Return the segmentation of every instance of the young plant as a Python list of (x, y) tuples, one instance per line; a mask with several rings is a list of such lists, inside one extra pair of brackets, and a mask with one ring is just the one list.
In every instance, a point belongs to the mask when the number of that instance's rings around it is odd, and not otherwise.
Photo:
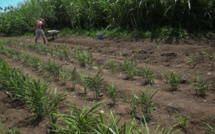
[(61, 61), (62, 59), (63, 61), (64, 55), (64, 53), (60, 51), (56, 51), (55, 53)]
[(37, 70), (38, 70), (38, 69), (40, 65), (40, 59), (38, 58), (34, 58), (32, 59), (30, 65), (31, 63), (31, 66)]
[(150, 68), (144, 67), (142, 67), (142, 74), (145, 79), (146, 79), (145, 84), (153, 84), (154, 82), (154, 78), (153, 73), (154, 72), (150, 71)]
[(113, 61), (109, 61), (107, 65), (110, 70), (111, 70), (112, 74), (114, 73), (117, 66), (117, 64)]
[(185, 129), (187, 121), (189, 120), (189, 116), (188, 115), (184, 115), (184, 116), (179, 113), (180, 112), (175, 111), (175, 118), (176, 116), (175, 120), (178, 126), (182, 128), (183, 129)]
[[(204, 123), (207, 127), (208, 128), (204, 128), (205, 132), (205, 133), (210, 134), (215, 134), (215, 125), (213, 126), (210, 124), (204, 122)], [(215, 123), (215, 117), (212, 117), (213, 122)]]
[(98, 120), (98, 124), (94, 129), (95, 133), (100, 134), (133, 134), (135, 132), (136, 126), (135, 121), (134, 119), (126, 121), (126, 122), (121, 125), (120, 126), (120, 122), (122, 118), (123, 117), (118, 117), (113, 115), (112, 110), (110, 113), (110, 120), (107, 121), (107, 117), (108, 118), (106, 113), (102, 114), (100, 114), (100, 119)]
[(47, 61), (45, 68), (46, 66), (46, 69), (50, 74), (52, 76), (56, 79), (54, 80), (59, 80), (60, 72), (60, 68), (65, 64), (59, 65), (54, 61), (52, 61), (49, 59), (48, 63)]
[(187, 57), (186, 57), (188, 61), (192, 66), (192, 67), (196, 67), (195, 66), (198, 60), (198, 56), (194, 56), (193, 58)]
[(63, 51), (63, 54), (66, 61), (67, 59), (67, 62), (70, 58), (69, 47), (68, 49), (67, 45)]
[(60, 69), (60, 74), (63, 80), (63, 83), (61, 84), (66, 85), (66, 82), (70, 75), (68, 72), (62, 71)]
[(139, 94), (138, 102), (138, 106), (139, 104), (141, 108), (141, 111), (147, 122), (150, 118), (152, 113), (152, 111), (155, 105), (152, 101), (152, 99), (154, 96), (159, 90), (154, 91), (154, 93), (151, 89), (149, 92), (148, 87), (145, 92), (141, 91), (137, 94)]
[(116, 98), (119, 94), (119, 93), (118, 89), (116, 89), (113, 82), (112, 81), (112, 85), (111, 83), (107, 89), (108, 94), (111, 99), (112, 99), (113, 105), (117, 104), (116, 103)]
[(72, 89), (75, 90), (76, 83), (79, 81), (79, 75), (76, 69), (76, 67), (74, 67), (72, 72), (70, 74), (70, 80), (71, 80), (73, 85)]
[(215, 55), (215, 53), (214, 51), (211, 58), (212, 69), (213, 71), (214, 67)]
[(57, 129), (52, 132), (58, 133), (71, 134), (82, 134), (92, 132), (95, 127), (97, 127), (100, 115), (101, 115), (100, 111), (102, 108), (102, 106), (99, 106), (104, 102), (100, 102), (98, 103), (97, 103), (90, 108), (87, 107), (89, 106), (84, 107), (83, 109), (78, 107), (75, 103), (73, 105), (69, 105), (71, 108), (71, 110), (69, 114), (68, 115), (66, 114), (56, 113), (55, 116), (57, 116), (59, 118), (60, 122), (60, 124), (51, 124)]
[(136, 96), (135, 92), (132, 92), (131, 96), (129, 98), (128, 96), (125, 98), (128, 103), (130, 104), (131, 108), (131, 116), (133, 117), (137, 117), (136, 111), (138, 100), (139, 99), (137, 95)]
[(195, 85), (194, 83), (195, 88), (194, 89), (196, 90), (196, 94), (200, 93), (201, 96), (205, 96), (207, 91), (211, 90), (210, 89), (210, 86), (208, 84), (209, 81), (206, 79), (207, 80), (202, 79), (197, 75), (195, 76), (197, 77), (196, 80), (194, 80)]
[(80, 78), (80, 82), (84, 87), (84, 93), (87, 94), (87, 87), (86, 80), (87, 76), (83, 74), (82, 75), (79, 71), (78, 73)]
[(138, 72), (137, 67), (136, 69), (136, 64), (132, 61), (133, 62), (128, 62), (126, 59), (121, 66), (122, 70), (125, 72), (127, 80), (128, 79), (132, 79)]
[(171, 85), (172, 89), (173, 90), (177, 90), (179, 87), (180, 89), (179, 85), (182, 78), (183, 77), (179, 74), (174, 73), (176, 72), (171, 72), (168, 77), (168, 75), (165, 75), (166, 79), (166, 82)]
[(97, 101), (99, 98), (100, 88), (103, 86), (104, 82), (104, 80), (102, 70), (100, 70), (94, 75), (90, 75), (85, 78), (86, 83), (87, 87), (88, 87), (92, 90), (94, 94), (94, 97)]

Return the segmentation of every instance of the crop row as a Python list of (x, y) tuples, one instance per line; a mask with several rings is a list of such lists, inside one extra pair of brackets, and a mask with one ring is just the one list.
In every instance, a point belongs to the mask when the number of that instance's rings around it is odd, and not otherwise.
[[(77, 47), (76, 46), (71, 54), (70, 50), (66, 44), (63, 50), (58, 49), (59, 45), (54, 45), (54, 48), (50, 48), (45, 45), (41, 45), (35, 44), (33, 43), (28, 45), (22, 44), (23, 45), (18, 45), (10, 40), (6, 41), (3, 42), (3, 44), (6, 44), (12, 47), (27, 49), (38, 52), (42, 52), (46, 54), (50, 53), (51, 56), (57, 55), (61, 61), (63, 58), (68, 61), (71, 59), (78, 61), (81, 67), (86, 67), (86, 63), (87, 64), (92, 68), (93, 65), (97, 65), (93, 62), (93, 57), (90, 51), (87, 51), (81, 50)], [(111, 60), (105, 66), (109, 69), (110, 69), (113, 74), (117, 70), (119, 70), (124, 72), (126, 79), (132, 79), (137, 75), (139, 75), (143, 77), (145, 86), (146, 85), (155, 83), (154, 82), (154, 78), (153, 71), (149, 70), (151, 69), (143, 66), (142, 68), (137, 67), (137, 66), (136, 62), (132, 60), (130, 61), (126, 59), (125, 61), (121, 63), (117, 63)], [(210, 90), (209, 81), (211, 79), (203, 79), (196, 75), (196, 79), (192, 81), (194, 84), (194, 89), (196, 90), (196, 94), (200, 94), (201, 96), (205, 96), (206, 92)], [(181, 87), (179, 86), (183, 79), (183, 77), (179, 74), (181, 73), (170, 72), (169, 75), (163, 75), (166, 79), (166, 83), (168, 83), (172, 88), (170, 89), (175, 90), (176, 90)], [(212, 59), (206, 51), (202, 51), (201, 53), (206, 57), (207, 57), (212, 60), (212, 65), (215, 60), (215, 56), (213, 52)], [(63, 78), (67, 78), (67, 74), (63, 73), (58, 73), (58, 75), (64, 75)], [(190, 59), (187, 61), (192, 61), (193, 59), (188, 57)], [(190, 63), (194, 64), (193, 62)], [(58, 76), (55, 77), (58, 78)], [(33, 60), (36, 61), (38, 60)], [(54, 71), (57, 69), (53, 70)]]
[[(96, 104), (90, 108), (86, 107), (82, 109), (78, 107), (75, 103), (73, 105), (69, 105), (71, 108), (70, 115), (66, 114), (58, 113), (57, 110), (59, 107), (59, 103), (66, 99), (66, 95), (60, 94), (59, 96), (56, 88), (53, 95), (49, 87), (50, 83), (46, 81), (45, 82), (39, 81), (41, 80), (36, 81), (29, 76), (28, 75), (24, 75), (22, 69), (11, 68), (3, 58), (0, 58), (0, 83), (4, 86), (2, 87), (12, 93), (12, 97), (21, 101), (25, 104), (26, 107), (36, 114), (36, 118), (41, 119), (45, 117), (49, 118), (48, 124), (51, 125), (51, 131), (58, 133), (83, 133), (87, 132), (104, 134), (109, 133), (132, 133), (150, 133), (146, 121), (144, 126), (142, 123), (142, 131), (138, 129), (134, 119), (129, 123), (129, 121), (120, 126), (119, 125), (121, 118), (115, 117), (112, 113), (108, 114), (100, 111), (103, 106), (101, 106), (102, 102)], [(165, 128), (165, 126), (159, 129), (159, 125), (156, 130), (162, 133), (171, 133), (175, 126), (171, 127)], [(152, 98), (156, 92), (150, 97)], [(107, 121), (108, 117), (111, 121)], [(173, 132), (180, 131), (177, 130)]]

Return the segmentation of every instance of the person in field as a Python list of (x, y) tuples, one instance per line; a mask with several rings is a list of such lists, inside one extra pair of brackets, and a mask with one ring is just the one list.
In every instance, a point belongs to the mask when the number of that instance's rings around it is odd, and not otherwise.
[(41, 17), (39, 20), (37, 20), (36, 32), (35, 43), (37, 43), (37, 40), (41, 35), (42, 37), (45, 45), (46, 43), (45, 36), (43, 31), (44, 29), (44, 21)]

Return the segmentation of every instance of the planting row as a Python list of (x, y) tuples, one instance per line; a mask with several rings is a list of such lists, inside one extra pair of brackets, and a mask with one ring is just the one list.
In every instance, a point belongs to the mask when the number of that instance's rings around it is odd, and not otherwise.
[[(102, 102), (96, 104), (90, 108), (86, 107), (82, 109), (78, 107), (75, 103), (72, 105), (68, 105), (72, 108), (70, 114), (66, 114), (58, 113), (57, 110), (61, 102), (66, 99), (66, 95), (60, 94), (59, 96), (56, 88), (53, 94), (49, 87), (50, 83), (46, 81), (42, 81), (40, 80), (36, 81), (29, 76), (23, 74), (23, 72), (20, 68), (16, 69), (17, 68), (11, 68), (3, 58), (0, 58), (0, 83), (4, 86), (2, 87), (12, 93), (12, 97), (19, 100), (24, 103), (26, 107), (36, 114), (36, 118), (41, 119), (45, 117), (50, 118), (48, 123), (51, 127), (50, 128), (52, 132), (61, 133), (86, 133), (84, 132), (93, 133), (98, 133), (102, 134), (111, 133), (120, 133), (118, 134), (125, 133), (150, 133), (146, 121), (144, 126), (142, 123), (142, 130), (138, 129), (134, 119), (131, 119), (131, 121), (126, 122), (121, 126), (119, 126), (119, 121), (120, 123), (121, 118), (115, 117), (110, 111), (110, 114), (104, 113), (100, 111), (103, 106), (101, 106)], [(171, 127), (165, 128), (165, 126), (159, 129), (159, 125), (156, 130), (161, 132), (159, 133), (171, 133), (175, 126)], [(157, 91), (150, 96), (151, 99)], [(172, 133), (175, 133), (180, 130), (177, 130)], [(108, 118), (111, 121), (107, 121)], [(144, 94), (145, 98), (147, 96)], [(137, 100), (137, 97), (134, 98)]]
[[(30, 50), (38, 52), (42, 52), (46, 54), (48, 53), (52, 56), (56, 55), (62, 60), (63, 58), (68, 61), (72, 58), (72, 59), (77, 60), (80, 64), (81, 67), (86, 67), (86, 63), (87, 64), (92, 68), (92, 66), (96, 64), (94, 63), (93, 62), (93, 58), (91, 52), (89, 51), (80, 50), (78, 47), (75, 47), (73, 52), (71, 53), (69, 50), (68, 46), (65, 45), (65, 48), (62, 50), (58, 49), (59, 45), (54, 45), (54, 48), (49, 48), (45, 45), (40, 45), (32, 43), (33, 44), (25, 45), (26, 44), (19, 45), (15, 43), (10, 40), (6, 40), (2, 42), (4, 45), (8, 45), (11, 47), (21, 48), (25, 49), (27, 48)], [(141, 68), (137, 67), (137, 65), (135, 61), (130, 61), (126, 59), (123, 63), (118, 63), (113, 61), (109, 61), (106, 65), (107, 68), (111, 70), (112, 73), (115, 73), (116, 69), (124, 72), (126, 80), (127, 79), (132, 79), (137, 75), (139, 75), (143, 77), (144, 81), (144, 85), (153, 84), (154, 82), (154, 77), (153, 73), (150, 69), (150, 68), (144, 66)], [(196, 94), (200, 94), (201, 96), (205, 96), (206, 92), (210, 90), (209, 81), (211, 79), (203, 79), (196, 75), (196, 79), (191, 82), (194, 82), (194, 89), (196, 90)], [(170, 85), (172, 90), (176, 90), (181, 87), (179, 86), (183, 80), (183, 78), (180, 73), (170, 72), (169, 75), (164, 75), (165, 79), (166, 77), (166, 82)], [(205, 55), (204, 56), (209, 58), (213, 66), (213, 60), (214, 62), (215, 58), (214, 52), (212, 58), (209, 56), (208, 52), (204, 51), (200, 52)], [(68, 76), (64, 73), (57, 73), (62, 75), (64, 79)], [(192, 63), (193, 59), (192, 58), (188, 58), (192, 64), (193, 66), (196, 62)], [(37, 61), (39, 60), (35, 60), (33, 61)], [(58, 76), (55, 77), (58, 78)]]

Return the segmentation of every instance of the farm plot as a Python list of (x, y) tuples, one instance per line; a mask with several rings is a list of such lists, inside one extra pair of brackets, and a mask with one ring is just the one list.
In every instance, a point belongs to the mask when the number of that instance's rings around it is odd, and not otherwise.
[[(81, 108), (94, 106), (93, 114), (106, 113), (104, 117), (114, 122), (114, 115), (122, 117), (118, 125), (122, 127), (125, 122), (130, 121), (127, 125), (131, 127), (133, 122), (138, 129), (135, 132), (142, 130), (141, 122), (146, 121), (151, 133), (153, 133), (158, 126), (161, 125), (160, 130), (167, 123), (167, 128), (176, 125), (171, 132), (181, 129), (179, 133), (192, 133), (199, 134), (204, 133), (205, 129), (211, 129), (204, 124), (206, 123), (215, 126), (212, 117), (215, 116), (215, 77), (214, 70), (215, 50), (213, 42), (187, 40), (181, 43), (173, 45), (150, 41), (130, 42), (116, 39), (97, 41), (91, 38), (79, 37), (61, 37), (46, 45), (40, 44), (33, 44), (33, 37), (16, 37), (12, 38), (1, 38), (1, 56), (13, 67), (17, 67), (22, 66), (23, 72), (37, 80), (41, 79), (48, 80), (53, 93), (56, 86), (59, 94), (65, 93), (67, 97), (64, 102), (72, 105), (71, 107), (67, 106), (63, 108), (58, 109), (58, 114), (52, 115), (59, 117), (58, 121), (65, 117), (72, 108), (75, 116), (79, 117)], [(34, 127), (31, 123), (17, 126), (21, 129), (21, 133), (26, 133), (29, 131), (28, 127), (33, 129), (35, 133), (45, 133), (45, 129), (41, 132), (41, 124), (45, 124), (51, 117), (47, 115)], [(10, 123), (11, 118), (10, 114), (19, 109), (15, 108), (10, 112), (5, 112), (8, 110), (2, 110), (1, 113), (7, 119), (2, 123), (10, 129), (15, 128), (20, 120), (15, 118), (14, 123)], [(48, 130), (55, 128), (56, 131), (63, 131), (62, 125), (59, 129), (52, 121), (48, 126)], [(83, 128), (79, 132), (92, 131), (82, 122)], [(80, 124), (76, 123), (71, 127), (70, 133), (74, 132)], [(1, 101), (1, 105), (2, 109), (8, 109), (7, 104)], [(99, 132), (103, 130), (99, 124), (94, 128)], [(89, 124), (94, 125), (94, 115), (91, 121), (89, 119)], [(20, 117), (21, 122), (27, 117)], [(113, 128), (113, 124), (105, 124)], [(4, 89), (1, 96), (5, 97)], [(35, 116), (31, 116), (32, 120), (28, 119), (30, 123)], [(28, 111), (29, 115), (33, 111)], [(60, 105), (66, 105), (60, 102)], [(131, 118), (135, 119), (134, 123)], [(75, 102), (75, 106), (71, 101)], [(101, 109), (98, 105), (102, 105)], [(101, 104), (96, 102), (103, 102)]]

